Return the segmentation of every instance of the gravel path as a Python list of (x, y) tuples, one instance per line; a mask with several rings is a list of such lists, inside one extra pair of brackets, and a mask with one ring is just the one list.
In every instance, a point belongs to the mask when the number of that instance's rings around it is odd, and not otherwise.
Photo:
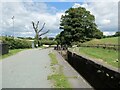
[(15, 55), (5, 59), (2, 62), (2, 88), (51, 88), (51, 86), (50, 81), (47, 80), (47, 76), (52, 72), (50, 69), (50, 59), (48, 55), (48, 54), (50, 50), (51, 49), (41, 49), (43, 50), (37, 49), (33, 49), (29, 50), (26, 50), (19, 53)]

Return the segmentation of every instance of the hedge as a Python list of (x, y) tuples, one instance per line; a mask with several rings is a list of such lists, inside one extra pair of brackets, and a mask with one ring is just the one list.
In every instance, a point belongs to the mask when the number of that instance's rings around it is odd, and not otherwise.
[(12, 37), (4, 37), (3, 36), (2, 41), (8, 44), (9, 45), (9, 49), (20, 49), (27, 48), (31, 48), (31, 41), (19, 39), (15, 39)]

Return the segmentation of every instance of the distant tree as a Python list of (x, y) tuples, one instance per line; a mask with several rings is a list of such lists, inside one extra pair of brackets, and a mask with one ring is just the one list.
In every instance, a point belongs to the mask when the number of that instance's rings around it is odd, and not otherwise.
[(97, 39), (100, 39), (104, 37), (103, 34), (104, 33), (99, 31), (101, 30), (97, 30), (94, 34), (93, 37)]
[(120, 31), (117, 31), (115, 34), (115, 36), (120, 36)]
[(24, 37), (18, 37), (16, 38), (24, 39)]
[(45, 40), (49, 40), (49, 38), (47, 36), (43, 38)]
[(33, 40), (33, 38), (31, 37), (26, 37), (26, 39)]
[(36, 34), (35, 37), (36, 42), (39, 46), (39, 40), (41, 37), (43, 35), (49, 32), (49, 30), (48, 30), (45, 32), (41, 33), (42, 30), (44, 29), (45, 23), (43, 25), (40, 30), (39, 27), (39, 20), (36, 25), (32, 20), (32, 22), (33, 28)]
[(95, 23), (95, 18), (92, 14), (91, 15), (89, 10), (88, 12), (85, 8), (81, 7), (78, 7), (80, 8), (71, 8), (65, 12), (65, 15), (62, 15), (61, 19), (60, 28), (60, 29), (64, 29), (63, 30), (60, 34), (59, 37), (61, 41), (64, 44), (65, 43), (69, 45), (73, 43), (71, 42), (83, 42), (87, 40), (87, 39), (96, 38), (101, 38), (103, 35), (103, 33), (98, 29), (96, 24)]
[(56, 38), (52, 37), (49, 37), (49, 40), (54, 40)]

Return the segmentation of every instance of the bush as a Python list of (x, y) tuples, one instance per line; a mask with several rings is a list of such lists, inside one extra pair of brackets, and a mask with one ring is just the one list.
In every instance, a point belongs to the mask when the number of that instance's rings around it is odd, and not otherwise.
[(19, 39), (15, 39), (12, 37), (4, 37), (3, 36), (2, 41), (8, 44), (9, 45), (9, 49), (18, 49), (31, 48), (31, 42), (26, 40)]

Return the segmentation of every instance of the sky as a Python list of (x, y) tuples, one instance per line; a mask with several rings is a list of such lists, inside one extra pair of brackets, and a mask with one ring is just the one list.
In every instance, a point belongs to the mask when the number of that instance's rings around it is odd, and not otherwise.
[[(64, 15), (64, 12), (70, 8), (71, 7), (73, 8), (84, 7), (92, 13), (95, 17), (95, 21), (98, 27), (103, 33), (105, 35), (110, 35), (115, 34), (116, 31), (118, 31), (118, 0), (106, 0), (106, 2), (103, 0), (2, 0), (2, 1), (0, 4), (0, 18), (1, 22), (0, 27), (0, 35), (7, 35), (11, 36), (15, 35), (15, 37), (34, 37), (35, 35), (34, 29), (32, 27), (32, 23), (30, 22), (34, 21), (36, 24), (38, 20), (40, 22), (39, 27), (40, 28), (42, 27), (43, 23), (46, 23), (44, 28), (43, 31), (44, 32), (48, 30), (50, 30), (51, 31), (47, 34), (43, 36), (54, 37), (59, 33), (62, 31), (59, 28), (60, 21), (61, 15)], [(14, 30), (13, 28), (13, 21), (12, 17), (14, 16)], [(13, 32), (14, 31), (14, 34)]]

